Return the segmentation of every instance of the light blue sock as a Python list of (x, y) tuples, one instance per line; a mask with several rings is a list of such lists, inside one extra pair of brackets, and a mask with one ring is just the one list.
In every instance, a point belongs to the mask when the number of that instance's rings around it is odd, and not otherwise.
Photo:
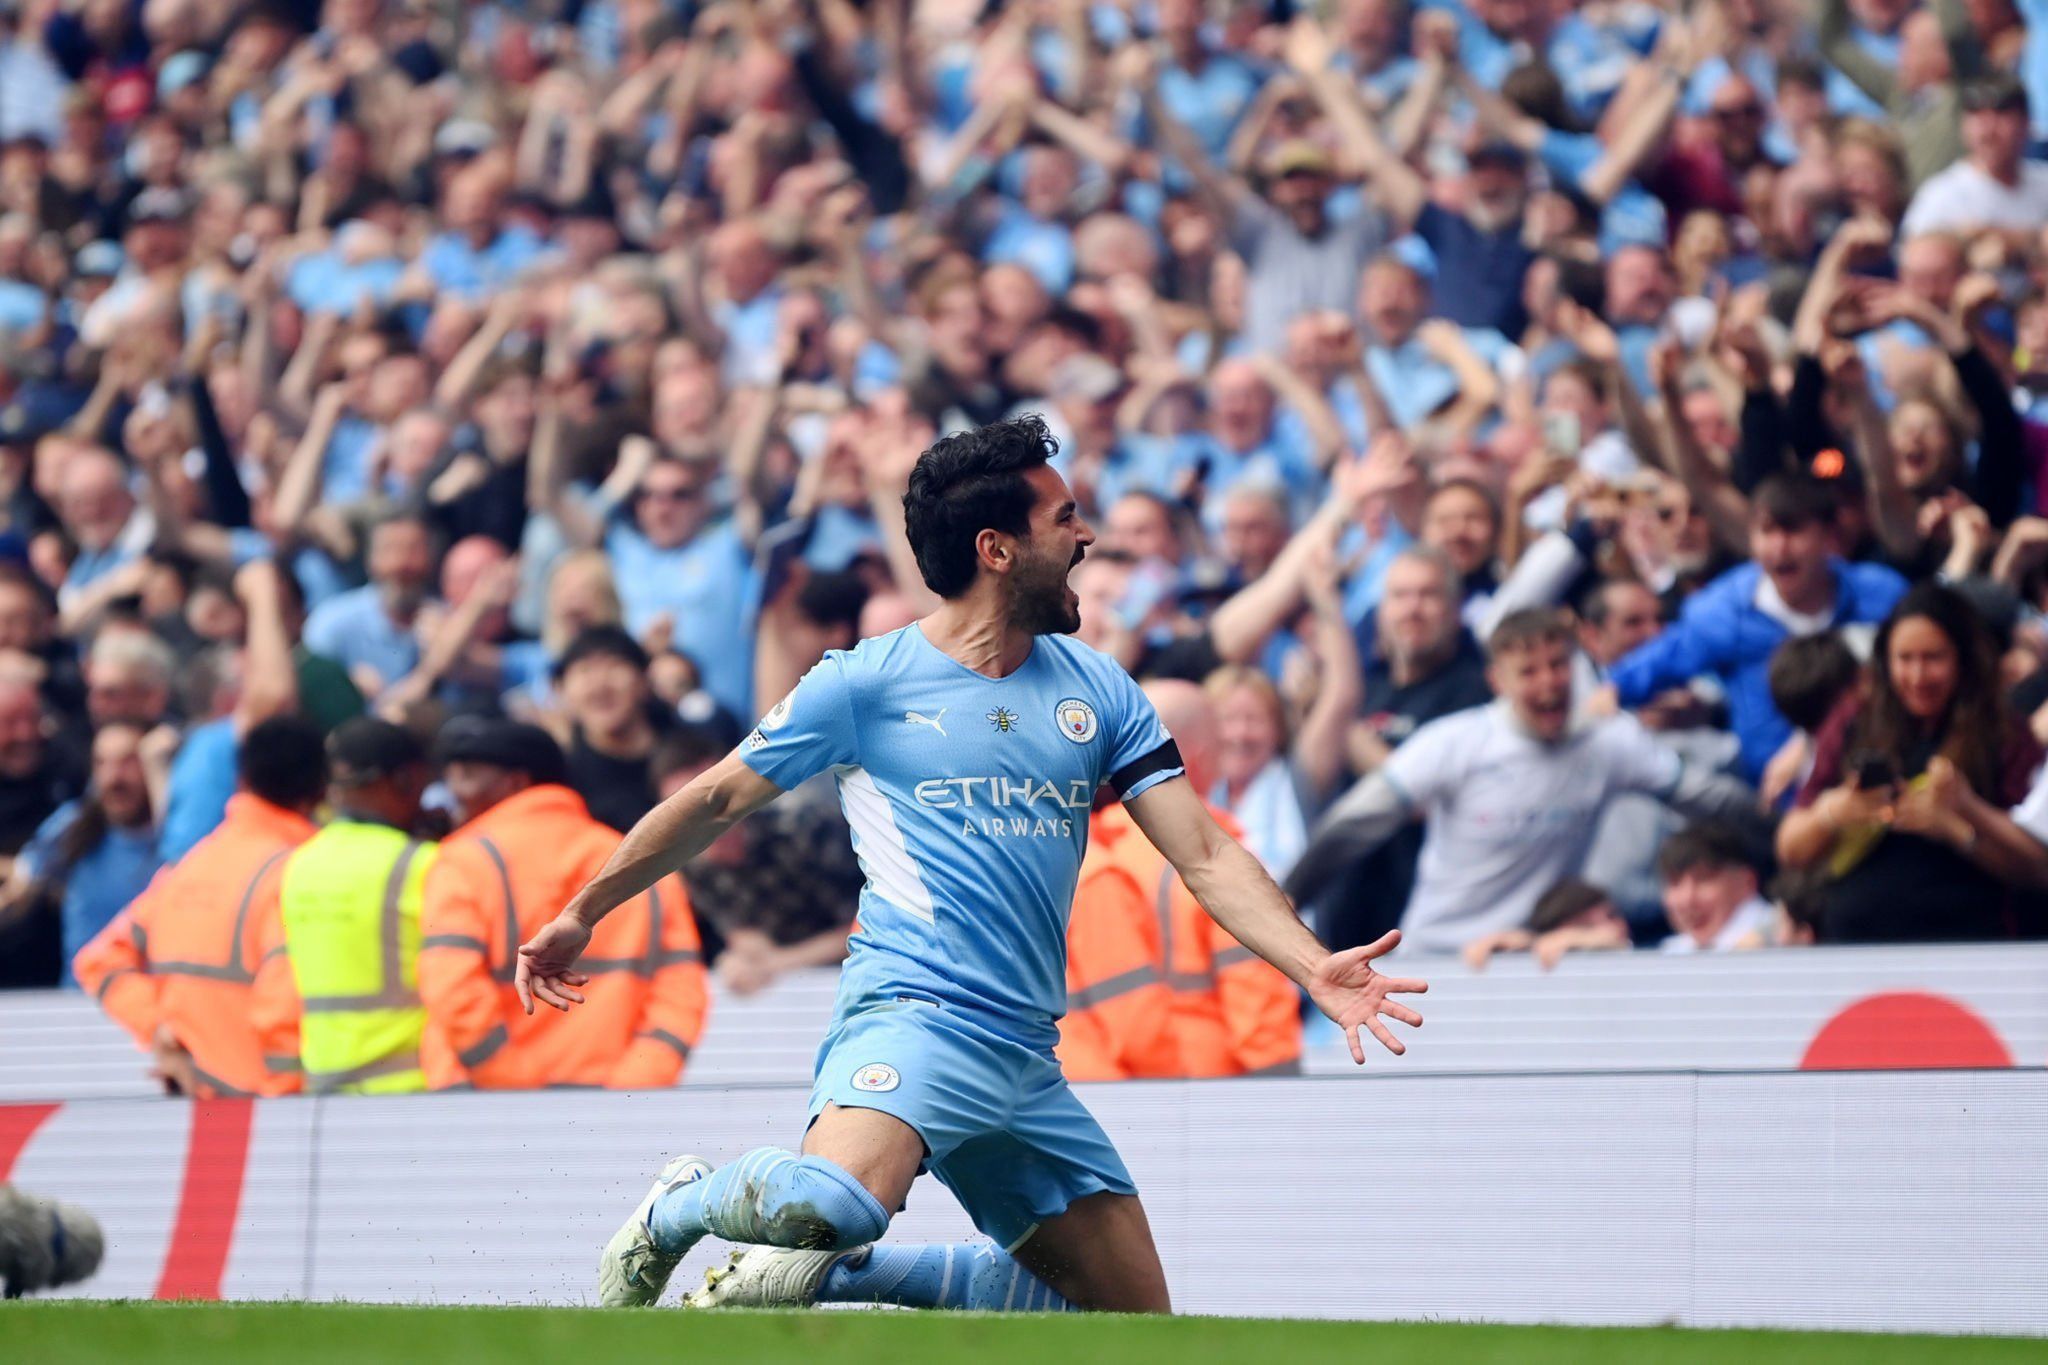
[(828, 1272), (818, 1291), (818, 1302), (881, 1303), (915, 1308), (1058, 1312), (1076, 1311), (1068, 1302), (993, 1243), (879, 1245), (838, 1263)]
[(703, 1179), (665, 1193), (650, 1210), (648, 1225), (657, 1246), (670, 1253), (686, 1251), (708, 1232), (731, 1242), (808, 1249), (849, 1249), (877, 1239), (888, 1226), (889, 1215), (864, 1187), (837, 1165), (823, 1158), (764, 1148), (749, 1153)]

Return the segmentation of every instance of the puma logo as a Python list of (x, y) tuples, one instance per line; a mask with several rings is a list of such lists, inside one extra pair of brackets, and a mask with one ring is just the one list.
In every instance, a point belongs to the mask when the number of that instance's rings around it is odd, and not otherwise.
[(907, 724), (919, 724), (926, 725), (938, 732), (943, 737), (948, 737), (941, 723), (947, 708), (941, 708), (935, 715), (929, 717), (914, 711), (906, 711), (904, 719)]

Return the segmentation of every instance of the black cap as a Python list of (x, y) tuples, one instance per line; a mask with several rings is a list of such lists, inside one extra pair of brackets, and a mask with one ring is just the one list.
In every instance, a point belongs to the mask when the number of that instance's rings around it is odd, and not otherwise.
[(437, 763), (468, 762), (482, 763), (526, 773), (536, 783), (560, 783), (566, 778), (566, 764), (558, 743), (538, 726), (494, 717), (465, 716), (452, 719), (441, 728), (434, 750)]
[(2028, 112), (2028, 100), (2026, 91), (2016, 78), (2006, 73), (1996, 73), (1965, 82), (1960, 88), (1960, 99), (1963, 110), (1972, 112), (1991, 110)]
[(393, 775), (409, 767), (424, 764), (426, 757), (424, 747), (410, 731), (384, 720), (365, 716), (350, 719), (336, 728), (328, 738), (327, 747), (334, 780), (344, 785), (357, 785)]
[(573, 638), (554, 667), (553, 674), (556, 679), (563, 678), (575, 664), (592, 657), (607, 657), (622, 660), (644, 673), (651, 663), (647, 652), (630, 633), (617, 625), (594, 625), (586, 628)]

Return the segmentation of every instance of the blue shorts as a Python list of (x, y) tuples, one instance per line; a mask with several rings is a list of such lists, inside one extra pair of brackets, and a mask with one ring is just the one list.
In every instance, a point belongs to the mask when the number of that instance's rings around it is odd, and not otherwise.
[(837, 1022), (821, 1045), (808, 1109), (812, 1120), (830, 1103), (885, 1112), (915, 1129), (929, 1151), (924, 1166), (953, 1192), (977, 1228), (1008, 1250), (1024, 1243), (1040, 1223), (1063, 1212), (1076, 1200), (1095, 1193), (1136, 1194), (1136, 1187), (1106, 1134), (1070, 1089), (1054, 1056), (1006, 1038), (937, 1004), (905, 1000), (868, 1007)]

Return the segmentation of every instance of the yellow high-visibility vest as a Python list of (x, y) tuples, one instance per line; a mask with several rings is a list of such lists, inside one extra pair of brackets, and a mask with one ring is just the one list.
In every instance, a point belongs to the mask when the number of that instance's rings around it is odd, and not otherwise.
[(427, 1019), (417, 988), (423, 882), (439, 846), (381, 824), (341, 818), (292, 852), (284, 867), (279, 899), (286, 947), (303, 1008), (300, 1033), (301, 1060), (308, 1092), (385, 1094), (425, 1090), (418, 1051)]

